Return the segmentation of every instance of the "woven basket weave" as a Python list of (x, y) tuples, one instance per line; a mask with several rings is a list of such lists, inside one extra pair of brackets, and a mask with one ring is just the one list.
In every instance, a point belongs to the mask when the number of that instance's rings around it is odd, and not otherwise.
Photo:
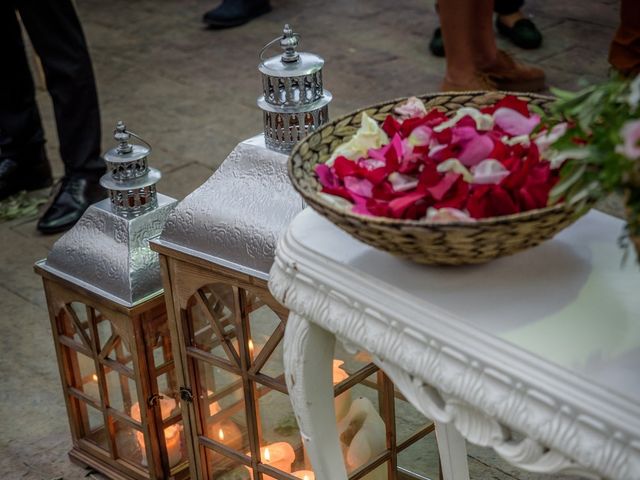
[[(478, 264), (532, 247), (551, 237), (578, 219), (576, 213), (563, 205), (558, 205), (511, 215), (479, 220), (475, 222), (437, 223), (366, 216), (353, 213), (334, 205), (320, 194), (321, 187), (314, 172), (315, 166), (319, 163), (327, 161), (334, 149), (351, 138), (360, 126), (362, 111), (380, 123), (398, 106), (406, 102), (404, 98), (369, 107), (338, 118), (326, 124), (297, 144), (289, 159), (289, 175), (294, 186), (310, 206), (341, 228), (359, 240), (395, 255), (426, 264), (449, 265)], [(446, 112), (452, 112), (464, 106), (482, 107), (493, 104), (505, 96), (502, 92), (429, 93), (420, 97), (428, 109), (435, 107)], [(521, 98), (544, 109), (554, 99), (550, 97), (532, 94), (516, 94)]]

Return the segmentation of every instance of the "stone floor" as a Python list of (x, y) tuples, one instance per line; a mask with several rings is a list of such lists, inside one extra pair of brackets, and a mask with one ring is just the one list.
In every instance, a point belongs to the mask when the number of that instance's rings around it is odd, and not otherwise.
[[(225, 31), (207, 31), (201, 27), (200, 16), (217, 0), (76, 0), (92, 52), (99, 90), (103, 125), (103, 149), (112, 148), (110, 136), (116, 121), (120, 119), (154, 146), (152, 163), (165, 173), (159, 191), (181, 199), (208, 178), (237, 142), (261, 130), (261, 115), (255, 103), (260, 87), (257, 65), (260, 47), (279, 34), (284, 23), (289, 21), (303, 36), (303, 47), (326, 58), (325, 81), (335, 98), (330, 110), (333, 116), (385, 99), (436, 90), (444, 70), (444, 60), (431, 57), (426, 46), (437, 21), (432, 2), (405, 0), (374, 0), (273, 0), (273, 12), (243, 27)], [(32, 271), (33, 261), (45, 257), (56, 236), (44, 237), (36, 234), (34, 218), (22, 218), (0, 224), (0, 295), (2, 336), (0, 342), (0, 477), (6, 479), (82, 479), (88, 472), (70, 463), (65, 454), (71, 445), (40, 280)], [(605, 78), (608, 72), (606, 54), (618, 15), (616, 0), (585, 0), (580, 2), (529, 0), (526, 9), (544, 33), (544, 47), (524, 53), (500, 40), (500, 45), (525, 60), (545, 67), (550, 85), (570, 89)], [(473, 479), (534, 479), (551, 478), (516, 471), (485, 450), (470, 448), (470, 462)], [(45, 91), (38, 93), (48, 140), (47, 148), (57, 176), (62, 172), (51, 105)]]

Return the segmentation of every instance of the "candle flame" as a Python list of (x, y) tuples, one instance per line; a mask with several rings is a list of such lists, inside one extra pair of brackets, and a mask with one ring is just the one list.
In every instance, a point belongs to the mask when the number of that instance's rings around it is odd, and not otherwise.
[(220, 440), (223, 441), (224, 441), (225, 435), (224, 436), (224, 431), (220, 427), (218, 434)]
[(252, 339), (249, 339), (248, 342), (248, 346), (250, 353), (254, 354), (253, 353), (254, 349), (254, 345)]
[(309, 480), (309, 479), (308, 475), (305, 474), (303, 478), (303, 480)]
[(98, 377), (97, 374), (94, 373), (92, 376), (92, 379), (97, 382), (98, 381)]
[(267, 462), (271, 460), (270, 456), (270, 452), (268, 446), (264, 451), (264, 455), (265, 459)]

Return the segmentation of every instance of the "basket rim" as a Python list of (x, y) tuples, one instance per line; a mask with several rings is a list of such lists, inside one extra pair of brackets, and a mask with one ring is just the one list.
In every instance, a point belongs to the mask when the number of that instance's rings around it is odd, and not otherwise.
[(478, 227), (494, 225), (516, 221), (524, 221), (542, 216), (548, 213), (564, 210), (570, 210), (570, 205), (564, 202), (542, 208), (529, 210), (513, 214), (476, 219), (472, 221), (436, 222), (421, 220), (396, 219), (387, 217), (362, 215), (345, 209), (341, 209), (328, 202), (320, 195), (321, 191), (311, 191), (300, 186), (293, 174), (293, 159), (300, 149), (313, 135), (320, 134), (323, 129), (334, 126), (347, 118), (352, 117), (371, 109), (385, 106), (403, 101), (413, 96), (423, 100), (448, 95), (456, 96), (493, 94), (512, 95), (519, 97), (523, 96), (551, 101), (555, 99), (553, 96), (527, 92), (476, 90), (478, 91), (450, 92), (436, 92), (400, 97), (363, 107), (342, 115), (322, 125), (316, 130), (305, 137), (295, 145), (288, 158), (287, 167), (289, 177), (292, 185), (315, 210), (319, 208), (327, 208), (340, 215), (351, 218), (359, 222), (366, 222), (389, 227), (431, 227), (444, 228), (448, 227), (473, 229)]

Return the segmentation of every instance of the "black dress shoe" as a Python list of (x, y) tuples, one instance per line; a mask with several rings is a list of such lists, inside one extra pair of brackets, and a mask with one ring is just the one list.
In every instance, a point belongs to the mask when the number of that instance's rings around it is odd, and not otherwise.
[(433, 55), (439, 57), (444, 57), (445, 55), (444, 43), (442, 35), (441, 28), (439, 27), (435, 29), (435, 30), (429, 44), (429, 48)]
[(0, 159), (0, 201), (23, 190), (29, 191), (44, 188), (51, 186), (52, 182), (51, 169), (45, 153), (43, 145), (28, 147), (18, 154)]
[(268, 0), (223, 0), (219, 6), (205, 13), (203, 17), (203, 21), (209, 28), (218, 29), (229, 28), (241, 25), (246, 23), (252, 19), (269, 12), (271, 8)]
[(61, 232), (67, 230), (75, 224), (90, 205), (106, 197), (106, 192), (99, 184), (97, 179), (88, 178), (80, 176), (70, 176), (62, 178), (56, 196), (51, 204), (39, 221), (36, 228), (43, 234), (49, 234)]
[(502, 35), (506, 37), (517, 46), (524, 49), (534, 49), (540, 47), (543, 39), (541, 33), (530, 19), (523, 18), (515, 22), (514, 27), (509, 27), (501, 22), (499, 16), (496, 16), (495, 22), (497, 31)]

